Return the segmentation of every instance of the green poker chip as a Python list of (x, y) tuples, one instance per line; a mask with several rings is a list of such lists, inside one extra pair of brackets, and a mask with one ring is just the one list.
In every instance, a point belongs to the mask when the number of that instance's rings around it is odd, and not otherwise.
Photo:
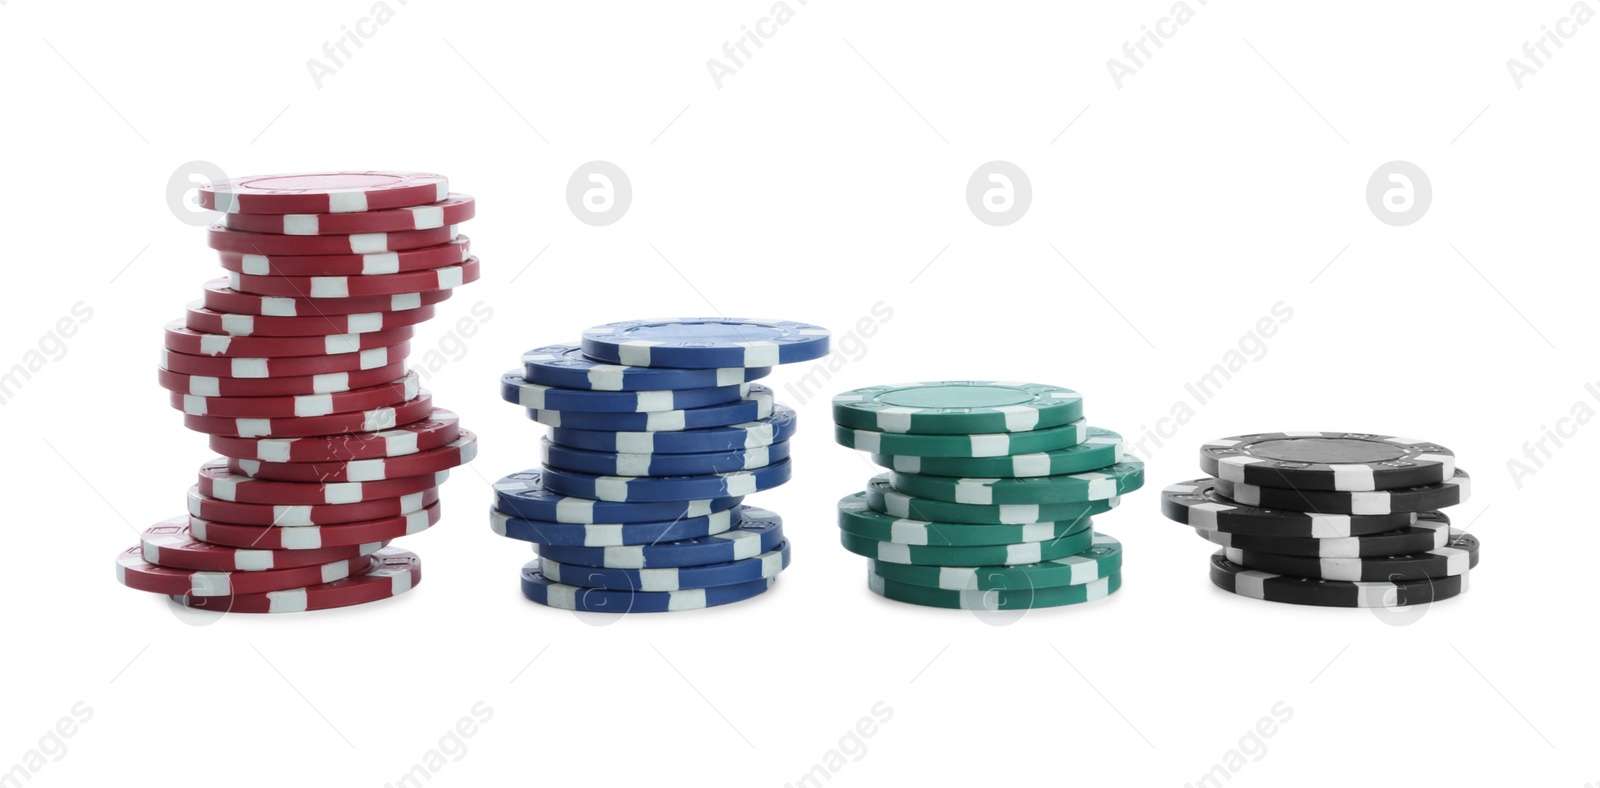
[(1098, 600), (1116, 592), (1120, 587), (1120, 573), (1079, 585), (1003, 590), (973, 590), (959, 591), (934, 588), (897, 582), (869, 572), (869, 587), (873, 592), (891, 600), (931, 607), (993, 611), (1059, 607)]
[(865, 494), (869, 505), (873, 510), (896, 517), (944, 523), (983, 524), (1020, 524), (1067, 521), (1074, 522), (1109, 511), (1121, 503), (1119, 498), (1076, 503), (1030, 504), (1000, 504), (984, 505), (955, 503), (905, 495), (893, 489), (888, 474), (880, 474), (869, 481)]
[(1094, 534), (1091, 521), (1086, 518), (1081, 529), (1060, 538), (1042, 542), (1032, 542), (1007, 545), (951, 547), (912, 545), (874, 540), (841, 531), (841, 542), (848, 551), (886, 563), (957, 567), (1000, 566), (1031, 564), (1063, 558), (1081, 553), (1093, 546)]
[(957, 567), (911, 565), (873, 561), (869, 563), (871, 571), (884, 579), (911, 585), (955, 591), (1004, 591), (1082, 585), (1120, 572), (1122, 564), (1122, 549), (1119, 541), (1107, 535), (1095, 533), (1091, 548), (1076, 555), (1038, 563), (1009, 566)]
[(1103, 468), (1124, 461), (1123, 441), (1118, 433), (1090, 425), (1085, 439), (1077, 445), (1053, 451), (994, 457), (957, 458), (953, 457), (920, 457), (908, 455), (874, 454), (871, 458), (875, 464), (899, 472), (934, 476), (990, 478), (1020, 478), (1072, 474)]
[(855, 493), (840, 500), (837, 505), (839, 527), (845, 532), (868, 539), (914, 545), (945, 546), (985, 546), (1047, 541), (1065, 536), (1082, 528), (1082, 521), (1049, 522), (1021, 524), (974, 524), (940, 523), (894, 517), (871, 509), (865, 493)]
[(1082, 443), (1087, 437), (1087, 425), (1080, 419), (1069, 424), (1026, 432), (953, 435), (924, 435), (886, 432), (835, 425), (836, 441), (844, 446), (873, 454), (908, 455), (922, 457), (994, 457), (1060, 450)]
[(1031, 383), (976, 381), (946, 381), (867, 387), (843, 393), (832, 398), (835, 423), (852, 428), (883, 432), (931, 435), (958, 435), (1026, 432), (1064, 425), (1082, 419), (1082, 397), (1071, 389)]
[(1137, 460), (1131, 460), (1101, 469), (1077, 474), (1011, 479), (983, 478), (956, 478), (890, 472), (892, 488), (905, 495), (955, 503), (987, 505), (994, 504), (1031, 504), (1078, 503), (1113, 498), (1140, 488), (1144, 480), (1144, 464)]

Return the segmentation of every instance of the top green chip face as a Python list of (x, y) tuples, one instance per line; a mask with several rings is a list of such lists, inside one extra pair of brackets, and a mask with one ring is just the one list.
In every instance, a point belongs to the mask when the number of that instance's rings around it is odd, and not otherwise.
[(836, 423), (847, 427), (893, 433), (948, 435), (1025, 432), (1067, 424), (1082, 419), (1082, 397), (1070, 389), (1030, 383), (978, 381), (944, 381), (869, 387), (843, 393), (833, 398), (833, 413)]

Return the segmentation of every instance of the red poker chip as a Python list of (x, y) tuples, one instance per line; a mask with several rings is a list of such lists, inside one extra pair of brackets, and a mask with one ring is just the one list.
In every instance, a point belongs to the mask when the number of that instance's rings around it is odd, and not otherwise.
[(228, 213), (265, 214), (317, 213), (349, 213), (382, 210), (434, 203), (448, 198), (448, 178), (430, 173), (395, 171), (353, 171), (346, 172), (284, 174), (252, 176), (199, 188), (197, 201), (203, 208)]
[(188, 304), (184, 323), (187, 328), (200, 332), (238, 336), (299, 338), (332, 335), (375, 333), (416, 325), (431, 319), (434, 314), (433, 306), (426, 305), (409, 310), (302, 317), (281, 317), (231, 313), (209, 309), (199, 301)]
[(158, 380), (161, 387), (170, 391), (204, 397), (256, 397), (289, 396), (343, 392), (375, 386), (396, 380), (407, 374), (405, 361), (399, 361), (377, 369), (294, 377), (270, 378), (242, 378), (190, 375), (158, 368)]
[(348, 504), (278, 505), (240, 503), (220, 500), (203, 495), (195, 485), (187, 494), (189, 512), (192, 518), (236, 524), (287, 528), (351, 523), (399, 516), (417, 512), (439, 501), (438, 488), (430, 488), (422, 492), (393, 498), (371, 500)]
[(244, 232), (218, 224), (208, 227), (207, 244), (215, 250), (254, 254), (301, 255), (358, 254), (414, 249), (448, 243), (458, 235), (455, 226), (449, 226), (423, 230), (336, 235), (298, 236)]
[(372, 348), (355, 353), (321, 356), (296, 356), (263, 358), (198, 356), (176, 352), (163, 348), (160, 367), (180, 374), (253, 379), (306, 376), (337, 372), (349, 372), (379, 368), (405, 359), (409, 352), (409, 342), (393, 346)]
[[(380, 296), (369, 296), (349, 298), (323, 298), (268, 296), (240, 292), (230, 289), (228, 278), (218, 278), (205, 283), (203, 304), (205, 308), (225, 313), (279, 317), (325, 317), (366, 313), (400, 312), (443, 302), (451, 296), (453, 290), (439, 290)], [(325, 331), (324, 333), (358, 333), (349, 331)]]
[(351, 435), (296, 438), (276, 438), (258, 439), (212, 436), (208, 442), (212, 451), (229, 458), (281, 463), (345, 462), (355, 460), (403, 456), (442, 447), (456, 440), (461, 433), (458, 414), (442, 409), (435, 409), (429, 418), (397, 429)]
[(391, 498), (420, 493), (443, 484), (448, 479), (448, 471), (372, 482), (349, 482), (325, 484), (261, 480), (232, 473), (225, 458), (217, 458), (200, 467), (198, 485), (200, 493), (216, 499), (233, 502), (294, 505), (343, 504)]
[(228, 271), (257, 276), (343, 276), (382, 275), (454, 265), (465, 262), (470, 257), (470, 239), (463, 234), (447, 244), (397, 252), (384, 252), (361, 255), (260, 255), (229, 252), (219, 252), (221, 267)]
[(342, 392), (293, 396), (213, 397), (191, 395), (175, 391), (169, 394), (170, 405), (188, 415), (227, 418), (301, 418), (368, 410), (399, 405), (415, 398), (420, 393), (420, 383), (416, 373), (408, 373), (405, 377), (377, 386)]
[(209, 521), (191, 517), (188, 525), (195, 538), (217, 545), (264, 550), (286, 551), (317, 550), (355, 546), (377, 541), (386, 541), (422, 532), (438, 522), (441, 506), (435, 504), (415, 513), (352, 523), (324, 526), (281, 527), (244, 525)]
[(394, 597), (409, 591), (421, 582), (421, 565), (419, 557), (413, 553), (395, 548), (384, 548), (371, 557), (376, 566), (370, 572), (329, 583), (290, 590), (259, 594), (242, 594), (224, 597), (172, 596), (173, 600), (188, 607), (226, 613), (291, 613), (360, 605)]
[(397, 406), (374, 408), (369, 410), (305, 417), (269, 418), (227, 418), (186, 415), (183, 420), (187, 429), (209, 435), (248, 438), (298, 438), (369, 433), (402, 427), (426, 419), (434, 410), (431, 395), (425, 388), (416, 397)]
[(343, 235), (425, 230), (451, 226), (472, 219), (475, 214), (475, 200), (469, 195), (451, 193), (442, 201), (410, 207), (349, 213), (229, 214), (224, 217), (223, 225), (232, 230), (293, 236)]
[(402, 456), (340, 462), (278, 463), (246, 459), (229, 459), (226, 464), (231, 472), (255, 479), (308, 483), (370, 482), (436, 473), (467, 464), (475, 458), (477, 447), (475, 434), (462, 429), (457, 440), (439, 448)]
[(373, 332), (294, 337), (255, 337), (197, 331), (186, 327), (181, 319), (168, 322), (164, 330), (165, 348), (176, 352), (209, 357), (285, 357), (347, 354), (378, 347), (386, 347), (409, 341), (415, 330), (408, 326)]
[(296, 568), (252, 572), (198, 571), (159, 566), (147, 562), (142, 556), (142, 547), (131, 547), (117, 557), (117, 580), (131, 589), (160, 594), (211, 597), (271, 592), (333, 582), (371, 571), (379, 564), (373, 555)]
[(304, 550), (284, 550), (254, 549), (211, 544), (195, 538), (189, 528), (190, 517), (184, 516), (166, 520), (145, 530), (141, 536), (141, 554), (146, 562), (169, 568), (214, 572), (260, 572), (308, 567), (366, 556), (385, 546), (388, 542), (380, 540), (356, 545)]
[(438, 268), (383, 275), (294, 277), (274, 276), (255, 276), (231, 272), (228, 278), (231, 289), (240, 292), (272, 296), (307, 296), (315, 298), (343, 298), (381, 296), (449, 290), (478, 280), (480, 273), (479, 259), (471, 256), (465, 263)]

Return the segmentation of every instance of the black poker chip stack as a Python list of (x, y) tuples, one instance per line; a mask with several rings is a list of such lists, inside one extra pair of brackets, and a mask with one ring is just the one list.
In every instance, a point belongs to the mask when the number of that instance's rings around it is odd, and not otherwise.
[(1480, 545), (1475, 537), (1450, 528), (1450, 519), (1439, 509), (1465, 502), (1470, 495), (1469, 475), (1456, 467), (1454, 453), (1439, 444), (1376, 434), (1323, 432), (1284, 432), (1242, 435), (1206, 442), (1200, 449), (1200, 468), (1212, 476), (1171, 485), (1163, 490), (1161, 505), (1164, 516), (1193, 527), (1199, 536), (1223, 548), (1211, 557), (1210, 579), (1217, 586), (1238, 595), (1282, 603), (1335, 607), (1389, 608), (1428, 603), (1461, 595), (1468, 587), (1468, 571), (1478, 563)]

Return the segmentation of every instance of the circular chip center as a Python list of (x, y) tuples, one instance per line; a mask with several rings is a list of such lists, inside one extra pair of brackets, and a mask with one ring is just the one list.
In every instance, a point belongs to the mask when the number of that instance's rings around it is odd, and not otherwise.
[(780, 328), (752, 323), (732, 323), (703, 322), (699, 323), (672, 323), (633, 327), (625, 330), (628, 339), (637, 339), (656, 342), (669, 345), (700, 346), (712, 345), (727, 346), (745, 342), (772, 341), (784, 339), (787, 333)]
[(878, 400), (886, 405), (898, 407), (933, 409), (991, 408), (1029, 403), (1034, 400), (1034, 394), (1018, 389), (973, 384), (924, 387), (913, 387), (888, 391), (879, 396)]
[(1327, 464), (1361, 464), (1382, 462), (1400, 459), (1406, 456), (1406, 449), (1391, 443), (1360, 439), (1319, 437), (1315, 438), (1264, 441), (1250, 445), (1246, 452), (1251, 456), (1265, 459), (1289, 462)]
[(253, 179), (243, 184), (246, 188), (273, 191), (306, 191), (315, 192), (354, 189), (370, 189), (389, 186), (399, 183), (401, 179), (395, 176), (373, 173), (329, 173), (320, 174), (296, 175)]

